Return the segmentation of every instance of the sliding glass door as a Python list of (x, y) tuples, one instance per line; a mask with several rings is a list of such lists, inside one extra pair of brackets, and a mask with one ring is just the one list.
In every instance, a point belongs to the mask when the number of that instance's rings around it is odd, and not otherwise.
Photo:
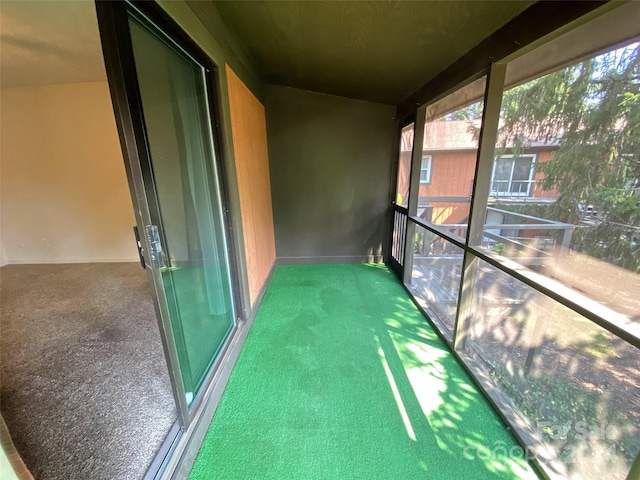
[(224, 225), (209, 115), (205, 78), (206, 70), (150, 23), (134, 13), (130, 13), (129, 24), (148, 146), (148, 181), (154, 188), (146, 193), (155, 197), (149, 203), (155, 207), (151, 213), (163, 251), (154, 267), (159, 268), (177, 353), (187, 403), (191, 404), (224, 342), (234, 325), (234, 314)]
[(222, 166), (218, 152), (213, 81), (216, 68), (201, 50), (185, 38), (166, 17), (153, 15), (153, 20), (130, 2), (97, 6), (109, 80), (131, 190), (134, 201), (142, 255), (153, 290), (182, 427), (187, 428), (197, 416), (206, 390), (222, 363), (236, 329), (237, 309), (233, 262), (234, 255), (229, 235)]

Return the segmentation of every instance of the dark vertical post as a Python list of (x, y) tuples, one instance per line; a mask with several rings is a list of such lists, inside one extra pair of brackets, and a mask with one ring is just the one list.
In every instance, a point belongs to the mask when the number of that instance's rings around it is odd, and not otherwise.
[(410, 175), (410, 179), (408, 209), (408, 215), (405, 234), (405, 243), (403, 269), (403, 282), (406, 286), (411, 283), (413, 260), (413, 245), (415, 237), (415, 224), (408, 218), (416, 215), (418, 206), (420, 182), (419, 183), (424, 139), (424, 133), (426, 113), (426, 106), (420, 106), (416, 113), (416, 120), (414, 126), (414, 137)]
[(543, 346), (544, 340), (548, 325), (549, 319), (547, 315), (539, 315), (536, 320), (533, 331), (532, 337), (530, 340), (528, 353), (524, 367), (524, 374), (528, 377), (532, 372), (537, 375), (537, 368), (538, 366), (536, 361)]
[[(503, 88), (506, 70), (506, 64), (492, 64), (488, 75), (485, 93), (483, 114), (472, 194), (467, 239), (467, 246), (481, 246), (484, 230), (487, 202), (490, 191), (491, 178), (494, 160), (494, 151), (497, 137)], [(461, 284), (453, 342), (455, 349), (461, 351), (466, 348), (467, 332), (472, 314), (472, 299), (476, 281), (479, 260), (470, 252), (466, 249), (461, 277)]]

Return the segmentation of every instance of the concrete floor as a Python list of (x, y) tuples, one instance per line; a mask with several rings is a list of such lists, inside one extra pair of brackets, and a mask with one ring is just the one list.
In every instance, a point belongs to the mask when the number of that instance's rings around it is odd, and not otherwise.
[(0, 408), (16, 446), (27, 466), (38, 480), (69, 479), (137, 479), (142, 477), (176, 418), (176, 412), (154, 310), (145, 272), (135, 263), (103, 264), (13, 265), (0, 268)]

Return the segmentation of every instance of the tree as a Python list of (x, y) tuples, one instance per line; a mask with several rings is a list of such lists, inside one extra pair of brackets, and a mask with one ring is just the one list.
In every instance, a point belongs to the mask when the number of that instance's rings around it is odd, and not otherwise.
[(536, 167), (544, 176), (540, 182), (544, 190), (555, 190), (559, 196), (552, 210), (554, 219), (575, 222), (580, 215), (580, 206), (592, 205), (598, 216), (592, 225), (578, 227), (574, 240), (574, 248), (640, 273), (640, 46), (636, 43), (589, 59), (508, 90), (503, 96), (498, 151), (511, 146), (516, 155), (534, 141), (543, 141), (559, 145), (551, 161), (538, 163)]

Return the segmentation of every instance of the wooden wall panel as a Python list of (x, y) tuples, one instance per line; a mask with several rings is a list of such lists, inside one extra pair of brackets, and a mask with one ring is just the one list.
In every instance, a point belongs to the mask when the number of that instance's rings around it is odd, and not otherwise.
[(226, 70), (230, 107), (232, 134), (240, 202), (248, 280), (250, 292), (250, 299), (252, 306), (265, 282), (276, 258), (267, 142), (265, 108), (227, 64)]

